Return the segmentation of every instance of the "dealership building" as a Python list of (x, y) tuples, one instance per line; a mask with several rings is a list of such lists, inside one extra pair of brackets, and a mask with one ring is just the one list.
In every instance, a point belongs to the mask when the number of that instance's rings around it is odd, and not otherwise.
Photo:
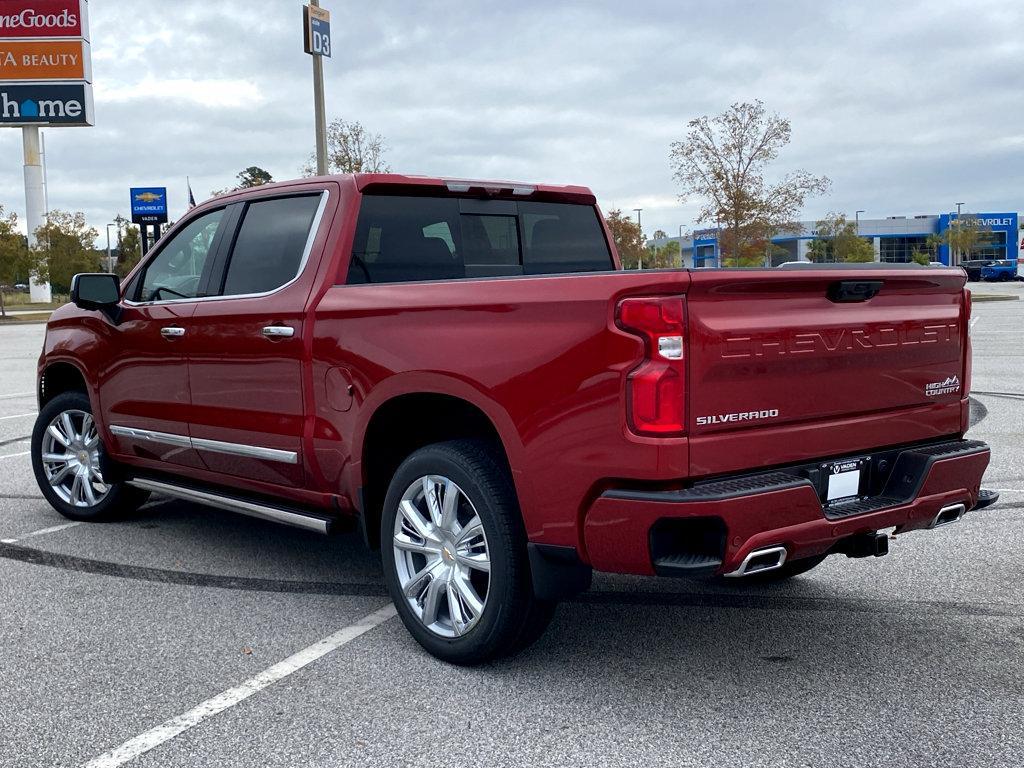
[[(957, 220), (957, 213), (932, 215), (892, 216), (881, 219), (861, 219), (856, 223), (860, 237), (872, 240), (876, 262), (909, 263), (915, 251), (928, 252), (927, 240), (930, 235), (942, 235)], [(1019, 272), (1024, 272), (1021, 262), (1023, 233), (1019, 228), (1019, 218), (1017, 212), (970, 214), (978, 219), (983, 229), (981, 241), (972, 251), (969, 259), (1017, 260)], [(670, 242), (680, 242), (683, 267), (719, 267), (721, 256), (717, 228), (696, 230), (691, 238), (670, 237), (647, 242), (661, 247)], [(809, 244), (817, 237), (816, 222), (802, 222), (798, 230), (782, 233), (771, 241), (778, 247), (770, 258), (772, 267), (788, 261), (808, 261)], [(955, 261), (948, 246), (942, 245), (934, 258), (948, 265)]]

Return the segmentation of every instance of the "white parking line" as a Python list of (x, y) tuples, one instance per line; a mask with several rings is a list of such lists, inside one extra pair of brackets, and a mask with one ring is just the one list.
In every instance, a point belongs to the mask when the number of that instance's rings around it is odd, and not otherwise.
[(235, 705), (387, 621), (396, 614), (395, 606), (388, 604), (369, 615), (279, 662), (250, 679), (207, 700), (88, 762), (85, 767), (119, 767)]
[(27, 413), (14, 415), (4, 416), (0, 417), (0, 421), (5, 420), (11, 419), (22, 418), (31, 416), (35, 416), (37, 412), (29, 412)]
[(53, 533), (81, 525), (81, 521), (76, 521), (63, 524), (57, 525), (34, 531), (16, 538), (8, 538), (0, 539), (0, 543), (11, 544), (27, 539), (48, 534)]
[(31, 451), (26, 451), (24, 452), (16, 453), (4, 455), (0, 455), (0, 459), (4, 459), (18, 457), (30, 455)]

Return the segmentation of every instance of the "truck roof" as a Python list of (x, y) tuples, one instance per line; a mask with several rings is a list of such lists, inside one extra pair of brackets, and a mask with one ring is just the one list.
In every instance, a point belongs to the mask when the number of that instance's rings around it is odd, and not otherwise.
[(359, 192), (369, 193), (386, 191), (391, 194), (424, 194), (453, 195), (458, 194), (485, 197), (498, 197), (529, 200), (540, 200), (590, 205), (596, 205), (596, 198), (589, 188), (577, 185), (558, 185), (499, 180), (487, 180), (386, 173), (356, 173), (352, 174), (335, 174), (274, 182), (255, 188), (246, 188), (224, 193), (216, 198), (242, 197), (257, 191), (291, 186), (299, 182), (315, 182), (319, 180), (336, 180), (351, 179)]

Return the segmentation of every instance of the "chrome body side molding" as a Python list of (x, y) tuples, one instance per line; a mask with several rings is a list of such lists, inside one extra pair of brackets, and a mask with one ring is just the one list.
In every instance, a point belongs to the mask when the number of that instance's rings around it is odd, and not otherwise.
[(289, 464), (298, 464), (297, 452), (218, 441), (210, 439), (192, 438), (191, 443), (196, 450), (206, 450), (218, 453), (261, 459)]
[(165, 433), (143, 429), (112, 425), (109, 430), (116, 436), (187, 448), (192, 448), (191, 439), (187, 436)]
[(197, 438), (117, 425), (112, 425), (109, 430), (116, 436), (206, 451), (291, 464), (299, 464), (298, 452)]

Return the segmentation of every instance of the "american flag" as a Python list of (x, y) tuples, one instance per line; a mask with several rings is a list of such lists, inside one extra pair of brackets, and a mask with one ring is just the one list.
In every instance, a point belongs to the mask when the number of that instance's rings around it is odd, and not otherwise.
[(193, 193), (191, 189), (190, 182), (188, 177), (186, 177), (187, 186), (188, 192), (188, 199), (189, 209), (196, 207), (196, 202)]

